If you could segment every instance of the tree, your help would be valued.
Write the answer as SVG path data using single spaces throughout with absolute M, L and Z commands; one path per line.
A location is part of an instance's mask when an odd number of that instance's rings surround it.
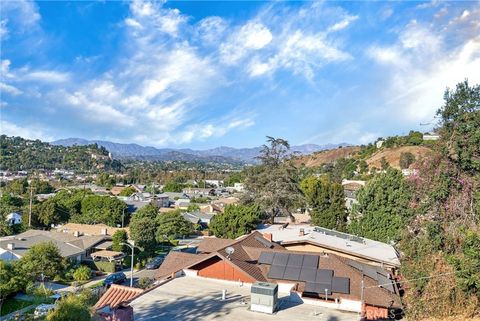
M 89 224 L 103 223 L 112 226 L 116 226 L 122 224 L 123 215 L 127 210 L 127 204 L 124 202 L 114 197 L 94 195 L 86 195 L 81 201 L 81 214 L 73 215 L 72 220 L 78 223 Z
M 261 220 L 261 213 L 260 208 L 256 205 L 244 206 L 246 205 L 227 205 L 223 213 L 218 214 L 213 217 L 210 223 L 209 227 L 215 236 L 221 238 L 229 238 L 233 239 L 243 235 L 248 234 L 257 227 Z
M 97 176 L 96 184 L 109 188 L 113 187 L 115 185 L 116 181 L 115 177 L 112 176 L 105 172 L 103 172 Z
M 35 213 L 37 217 L 39 222 L 48 227 L 52 224 L 56 224 L 63 223 L 68 221 L 70 217 L 68 210 L 60 204 L 55 201 L 55 199 L 50 198 L 39 204 L 35 205 Z
M 152 221 L 155 220 L 159 213 L 159 208 L 153 204 L 149 204 L 141 208 L 135 212 L 134 217 L 140 218 L 140 217 L 144 218 L 148 218 L 152 220 Z
M 324 227 L 331 229 L 342 230 L 345 228 L 347 213 L 345 208 L 345 204 L 343 188 L 341 184 L 330 182 L 326 177 L 318 178 L 311 176 L 304 179 L 301 183 L 301 187 L 306 199 L 308 207 L 311 209 L 311 214 L 312 224 Z
M 32 246 L 20 260 L 20 265 L 27 278 L 31 280 L 37 280 L 42 275 L 45 277 L 52 279 L 63 272 L 65 268 L 65 262 L 63 257 L 62 257 L 58 248 L 53 242 L 43 242 Z
M 402 152 L 400 155 L 400 157 L 399 164 L 402 169 L 406 169 L 410 167 L 410 165 L 414 163 L 415 161 L 415 156 L 410 152 Z
M 36 194 L 46 194 L 53 193 L 55 190 L 55 188 L 46 181 L 43 181 L 37 178 L 31 181 L 29 185 L 34 189 Z
M 200 206 L 197 204 L 190 204 L 187 208 L 187 212 L 193 212 L 198 211 L 200 210 Z
M 384 242 L 392 240 L 398 240 L 402 228 L 405 227 L 407 220 L 411 215 L 411 211 L 409 204 L 412 197 L 411 189 L 405 180 L 401 172 L 390 167 L 387 171 L 376 176 L 367 182 L 365 187 L 360 190 L 357 195 L 358 204 L 354 204 L 352 210 L 353 214 L 352 220 L 348 227 L 349 232 L 358 235 Z
M 255 204 L 268 213 L 272 224 L 275 217 L 282 213 L 289 215 L 293 219 L 291 212 L 302 202 L 302 194 L 299 187 L 297 170 L 288 156 L 290 146 L 287 141 L 279 138 L 267 137 L 268 145 L 263 145 L 262 149 L 258 158 L 263 164 L 251 167 L 246 172 L 245 186 L 247 192 Z
M 136 192 L 136 189 L 132 186 L 128 186 L 126 187 L 120 192 L 119 196 L 130 196 Z
M 135 213 L 132 218 L 129 225 L 130 233 L 130 238 L 134 241 L 136 246 L 143 248 L 145 250 L 149 250 L 155 248 L 156 244 L 155 236 L 157 231 L 156 221 L 148 217 L 137 216 Z
M 407 137 L 407 143 L 410 145 L 418 145 L 422 144 L 423 140 L 423 135 L 421 132 L 411 130 L 413 131 L 410 131 L 408 136 Z
M 182 191 L 185 186 L 185 185 L 176 181 L 168 181 L 165 185 L 163 189 L 164 192 L 182 192 Z
M 181 214 L 177 211 L 172 211 L 170 212 L 164 213 L 158 216 L 156 221 L 157 225 L 156 238 L 158 242 L 162 242 L 164 240 L 164 236 L 168 236 L 166 237 L 172 239 L 190 235 L 194 230 L 193 224 L 183 218 Z
M 473 231 L 467 231 L 461 254 L 454 257 L 451 260 L 456 269 L 457 273 L 456 275 L 460 286 L 466 293 L 476 295 L 480 300 L 480 234 Z
M 384 156 L 380 159 L 380 161 L 381 169 L 385 171 L 386 170 L 390 167 L 390 165 Z
M 125 230 L 117 230 L 112 236 L 112 250 L 115 251 L 124 252 L 125 250 L 125 245 L 121 245 L 121 243 L 126 243 L 128 238 Z
M 76 269 L 73 274 L 73 277 L 75 281 L 86 281 L 90 280 L 91 276 L 91 270 L 88 266 L 82 265 Z
M 478 173 L 480 170 L 480 85 L 470 86 L 466 79 L 464 82 L 457 84 L 456 89 L 452 90 L 447 89 L 444 95 L 444 105 L 438 110 L 437 115 L 441 117 L 440 125 L 442 126 L 440 132 L 442 139 L 446 142 L 445 151 L 447 156 L 461 167 L 465 171 Z
M 0 310 L 4 299 L 10 295 L 19 291 L 23 288 L 24 284 L 23 279 L 21 275 L 17 270 L 13 264 L 0 260 Z
M 85 301 L 82 296 L 78 296 L 71 294 L 59 301 L 55 309 L 50 312 L 49 313 L 46 318 L 46 321 L 88 321 L 92 320 L 90 313 L 89 305 Z
M 5 191 L 14 195 L 18 195 L 18 196 L 22 195 L 26 193 L 29 187 L 27 179 L 15 179 L 8 183 L 6 187 Z

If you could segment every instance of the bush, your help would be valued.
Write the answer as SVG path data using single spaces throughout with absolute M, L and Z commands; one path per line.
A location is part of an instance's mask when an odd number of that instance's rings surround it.
M 150 278 L 146 277 L 144 277 L 140 279 L 138 283 L 139 287 L 143 289 L 147 289 L 153 282 Z
M 116 267 L 115 262 L 109 262 L 97 261 L 99 262 L 94 262 L 95 267 L 100 271 L 105 272 L 112 273 L 116 272 Z
M 78 268 L 77 268 L 73 274 L 73 277 L 75 281 L 86 281 L 90 280 L 91 276 L 91 269 L 88 267 L 83 265 Z

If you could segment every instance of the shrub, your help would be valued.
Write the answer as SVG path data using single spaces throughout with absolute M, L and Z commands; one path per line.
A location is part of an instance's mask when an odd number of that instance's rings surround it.
M 145 289 L 149 287 L 153 282 L 150 278 L 146 277 L 144 277 L 139 280 L 138 284 L 140 288 Z
M 91 277 L 91 269 L 88 267 L 83 265 L 78 268 L 77 268 L 73 274 L 73 277 L 75 281 L 88 281 Z

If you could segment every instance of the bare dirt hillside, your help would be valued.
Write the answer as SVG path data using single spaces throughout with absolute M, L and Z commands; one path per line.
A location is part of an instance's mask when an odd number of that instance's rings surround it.
M 412 153 L 415 157 L 417 159 L 421 158 L 428 154 L 432 150 L 428 148 L 423 146 L 404 146 L 400 147 L 384 149 L 376 153 L 366 160 L 367 164 L 371 167 L 381 168 L 381 163 L 380 161 L 383 156 L 392 167 L 400 169 L 399 161 L 401 153 L 408 152 Z
M 334 161 L 340 158 L 345 158 L 350 157 L 360 150 L 360 147 L 356 146 L 352 146 L 350 147 L 346 147 L 329 150 L 319 152 L 309 155 L 297 157 L 294 164 L 298 166 L 303 164 L 307 167 L 317 167 Z

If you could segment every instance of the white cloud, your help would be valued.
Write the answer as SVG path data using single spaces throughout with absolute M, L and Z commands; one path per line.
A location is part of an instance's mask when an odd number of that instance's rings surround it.
M 9 29 L 13 29 L 17 30 L 21 32 L 27 31 L 36 28 L 41 18 L 36 3 L 32 1 L 22 0 L 16 1 L 2 1 L 1 7 L 2 13 L 2 18 L 1 22 L 0 27 L 2 38 L 8 35 Z
M 0 91 L 3 92 L 13 95 L 19 95 L 23 92 L 22 91 L 15 87 L 11 85 L 5 84 L 7 83 L 0 82 Z
M 22 80 L 33 81 L 43 82 L 48 83 L 64 83 L 70 80 L 70 75 L 67 73 L 54 71 L 52 70 L 34 70 L 36 71 L 27 72 L 24 76 L 23 74 Z
M 333 32 L 341 30 L 346 28 L 347 27 L 353 22 L 358 19 L 358 16 L 348 16 L 348 14 L 345 18 L 328 28 L 328 32 Z
M 52 137 L 43 131 L 42 127 L 34 124 L 30 124 L 22 126 L 17 125 L 11 122 L 1 119 L 0 122 L 0 133 L 9 136 L 18 136 L 29 139 L 41 139 L 44 141 L 53 141 Z
M 223 39 L 224 34 L 228 27 L 228 23 L 220 17 L 216 16 L 212 16 L 203 19 L 197 24 L 196 29 L 198 36 L 201 40 L 205 41 L 210 44 L 214 44 L 219 42 Z
M 127 18 L 126 20 L 125 18 L 125 24 L 128 26 L 135 28 L 141 28 L 139 29 L 143 28 L 141 24 L 136 20 L 131 18 Z
M 334 130 L 322 132 L 312 136 L 300 144 L 305 144 L 314 143 L 321 144 L 326 142 L 333 143 L 365 144 L 371 143 L 377 138 L 381 136 L 378 132 L 372 132 L 364 128 L 360 123 L 356 122 L 350 122 L 339 126 Z
M 446 47 L 444 38 L 448 36 L 448 32 L 444 27 L 436 30 L 427 27 L 412 20 L 399 34 L 397 42 L 389 47 L 382 47 L 374 46 L 369 49 L 368 53 L 375 61 L 384 65 L 388 69 L 387 73 L 389 80 L 384 81 L 389 85 L 381 91 L 385 94 L 386 106 L 399 120 L 418 125 L 419 122 L 430 122 L 434 116 L 436 111 L 443 103 L 442 97 L 447 86 L 453 88 L 455 84 L 467 78 L 473 83 L 480 83 L 480 37 L 467 38 L 463 39 L 459 38 L 460 44 L 453 48 Z
M 228 64 L 234 64 L 251 52 L 257 50 L 261 49 L 268 45 L 272 40 L 273 36 L 269 29 L 261 23 L 251 21 L 242 26 L 237 32 L 233 32 L 232 34 L 226 42 L 221 44 L 220 48 L 220 52 L 222 59 L 222 61 Z

